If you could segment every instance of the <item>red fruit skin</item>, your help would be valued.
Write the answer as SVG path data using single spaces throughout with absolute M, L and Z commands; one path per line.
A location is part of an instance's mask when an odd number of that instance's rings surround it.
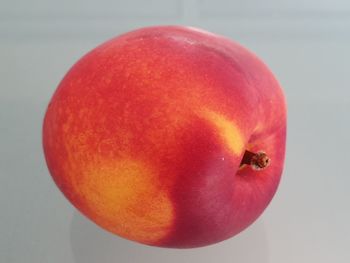
M 182 248 L 198 247 L 212 244 L 234 236 L 255 221 L 267 206 L 275 194 L 282 173 L 285 153 L 286 127 L 286 108 L 284 96 L 278 83 L 266 65 L 251 52 L 229 39 L 196 29 L 176 26 L 159 26 L 139 29 L 115 38 L 97 47 L 80 59 L 69 71 L 59 85 L 51 100 L 46 113 L 43 126 L 43 145 L 48 168 L 57 186 L 77 209 L 100 226 L 127 239 L 154 246 Z M 245 150 L 267 152 L 272 164 L 264 170 L 257 171 L 248 166 L 239 167 Z

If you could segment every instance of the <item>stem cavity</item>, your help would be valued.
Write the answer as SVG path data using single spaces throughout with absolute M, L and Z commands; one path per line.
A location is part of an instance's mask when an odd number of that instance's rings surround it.
M 240 166 L 241 167 L 244 165 L 249 165 L 251 166 L 253 170 L 262 170 L 269 166 L 271 161 L 270 159 L 265 152 L 261 151 L 260 151 L 256 153 L 246 150 L 242 159 Z

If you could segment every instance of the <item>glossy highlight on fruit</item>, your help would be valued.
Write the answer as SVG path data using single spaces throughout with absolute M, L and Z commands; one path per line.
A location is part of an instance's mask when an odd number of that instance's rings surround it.
M 69 71 L 59 85 L 48 106 L 43 125 L 43 146 L 48 168 L 57 186 L 74 206 L 86 216 L 103 228 L 125 238 L 153 246 L 184 248 L 204 246 L 218 242 L 234 236 L 254 222 L 267 206 L 276 192 L 283 169 L 286 133 L 286 107 L 283 93 L 278 83 L 266 65 L 252 53 L 230 39 L 194 28 L 175 26 L 159 26 L 139 29 L 114 38 L 97 47 L 81 58 Z M 266 153 L 265 159 L 258 159 L 254 153 Z M 253 161 L 265 169 L 253 169 Z

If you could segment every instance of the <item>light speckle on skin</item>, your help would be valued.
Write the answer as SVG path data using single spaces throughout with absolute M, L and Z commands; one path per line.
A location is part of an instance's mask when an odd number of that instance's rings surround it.
M 208 31 L 204 30 L 194 27 L 187 27 L 188 29 L 199 32 L 200 33 L 205 34 L 211 36 L 217 37 L 217 35 L 215 35 L 215 34 Z

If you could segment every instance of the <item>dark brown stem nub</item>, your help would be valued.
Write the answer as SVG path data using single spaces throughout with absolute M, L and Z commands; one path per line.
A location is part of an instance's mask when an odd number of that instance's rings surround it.
M 260 151 L 256 153 L 246 150 L 242 159 L 240 166 L 243 166 L 244 164 L 249 165 L 255 170 L 260 170 L 264 169 L 269 166 L 270 162 L 270 158 L 267 155 L 267 154 L 261 151 Z

